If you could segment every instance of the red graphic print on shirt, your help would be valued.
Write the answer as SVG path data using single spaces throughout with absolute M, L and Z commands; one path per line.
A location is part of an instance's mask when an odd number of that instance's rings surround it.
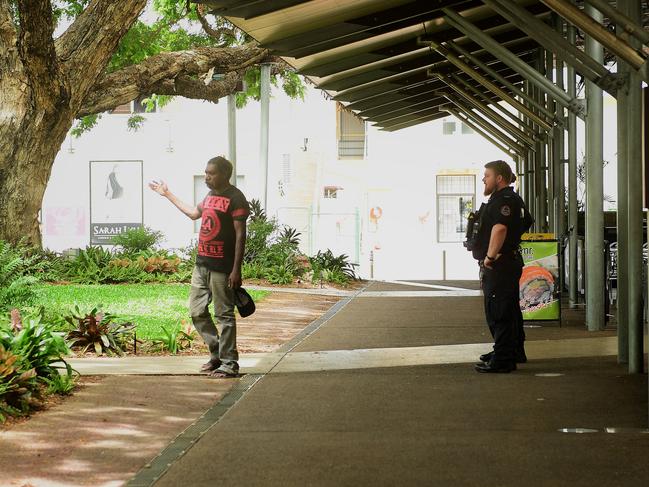
M 249 213 L 249 206 L 242 192 L 233 186 L 230 186 L 218 194 L 210 193 L 205 198 L 198 206 L 202 216 L 198 247 L 197 265 L 204 266 L 214 271 L 228 273 L 232 271 L 234 260 L 236 239 L 234 221 L 245 221 Z
M 202 207 L 203 207 L 202 220 L 199 238 L 198 253 L 203 256 L 221 259 L 224 257 L 224 243 L 222 239 L 217 240 L 222 228 L 221 219 L 218 212 L 226 213 L 230 205 L 230 199 L 222 196 L 208 196 L 204 201 Z

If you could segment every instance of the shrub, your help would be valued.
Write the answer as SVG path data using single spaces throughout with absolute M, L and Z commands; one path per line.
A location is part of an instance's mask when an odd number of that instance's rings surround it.
M 161 345 L 162 350 L 167 350 L 174 355 L 180 351 L 191 347 L 192 344 L 196 337 L 196 332 L 191 325 L 182 320 L 181 327 L 174 327 L 168 328 L 162 325 L 162 335 L 159 336 L 152 339 L 152 342 Z
M 164 238 L 163 234 L 159 231 L 155 231 L 146 226 L 130 229 L 121 234 L 114 236 L 111 243 L 122 248 L 124 253 L 129 254 L 145 251 L 152 251 Z
M 69 354 L 69 348 L 64 340 L 63 333 L 56 331 L 54 325 L 42 322 L 42 316 L 38 315 L 27 316 L 23 320 L 17 312 L 12 317 L 12 325 L 0 325 L 0 343 L 6 349 L 18 355 L 22 363 L 28 368 L 34 368 L 39 377 L 49 377 L 60 372 L 57 370 L 63 366 L 54 365 L 61 362 L 69 374 L 73 373 L 71 367 L 65 362 L 64 357 Z
M 32 368 L 27 369 L 21 361 L 19 356 L 7 350 L 0 343 L 0 422 L 4 422 L 7 415 L 17 416 L 27 411 L 34 402 L 34 395 L 38 393 L 38 385 L 36 379 L 36 370 Z
M 355 272 L 356 264 L 349 262 L 349 257 L 344 254 L 337 256 L 334 255 L 330 249 L 324 252 L 320 251 L 314 256 L 309 258 L 309 262 L 313 272 L 313 281 L 324 280 L 330 282 L 336 282 L 342 284 L 347 282 L 353 279 L 357 279 Z
M 109 251 L 100 247 L 89 246 L 85 249 L 80 251 L 79 255 L 66 263 L 65 275 L 67 279 L 73 282 L 83 284 L 98 284 L 105 281 L 105 274 L 110 262 L 113 258 L 113 254 Z
M 59 393 L 65 390 L 70 391 L 74 385 L 71 366 L 65 362 L 64 357 L 70 352 L 61 333 L 55 332 L 52 325 L 42 323 L 40 315 L 30 316 L 23 320 L 17 310 L 13 310 L 11 324 L 0 323 L 0 421 L 4 421 L 7 414 L 14 415 L 24 414 L 34 407 L 39 405 L 43 392 L 52 392 Z M 63 367 L 67 370 L 65 375 L 60 375 L 58 369 Z
M 82 313 L 76 305 L 74 314 L 66 317 L 66 321 L 75 328 L 66 334 L 71 347 L 81 347 L 81 353 L 85 353 L 92 346 L 97 356 L 105 353 L 122 355 L 127 342 L 135 336 L 135 325 L 131 323 L 113 323 L 115 316 L 100 311 L 100 307 L 96 307 L 87 313 Z
M 10 308 L 22 306 L 33 301 L 36 296 L 34 285 L 38 280 L 34 275 L 28 275 L 28 271 L 34 264 L 33 259 L 22 255 L 19 249 L 12 247 L 9 243 L 0 240 L 0 312 L 5 311 Z

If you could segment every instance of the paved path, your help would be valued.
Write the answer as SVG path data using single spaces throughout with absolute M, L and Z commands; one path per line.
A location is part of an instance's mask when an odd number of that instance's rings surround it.
M 547 326 L 528 330 L 530 362 L 508 375 L 484 375 L 475 373 L 469 363 L 489 346 L 479 299 L 469 284 L 428 282 L 424 283 L 376 283 L 360 296 L 345 301 L 290 349 L 278 354 L 243 357 L 248 373 L 236 394 L 215 405 L 205 416 L 215 418 L 211 427 L 172 443 L 130 482 L 132 486 L 155 485 L 301 486 L 455 485 L 552 486 L 645 486 L 649 480 L 649 434 L 641 433 L 647 427 L 646 376 L 629 376 L 615 361 L 615 342 L 611 331 L 591 334 L 578 327 Z M 561 434 L 560 429 L 587 428 L 596 431 L 590 435 Z M 429 294 L 441 290 L 460 294 Z M 404 291 L 421 295 L 394 294 Z

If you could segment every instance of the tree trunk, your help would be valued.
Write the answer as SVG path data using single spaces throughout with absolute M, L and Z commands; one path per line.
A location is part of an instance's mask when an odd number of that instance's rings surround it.
M 73 122 L 73 116 L 70 108 L 57 100 L 33 92 L 27 83 L 14 83 L 14 89 L 10 90 L 5 84 L 0 82 L 0 88 L 4 91 L 0 101 L 0 214 L 0 239 L 15 243 L 23 239 L 37 246 L 41 246 L 41 235 L 38 219 L 43 197 L 55 158 Z

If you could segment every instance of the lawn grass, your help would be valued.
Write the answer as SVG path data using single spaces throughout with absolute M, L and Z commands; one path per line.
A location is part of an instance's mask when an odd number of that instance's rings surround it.
M 103 310 L 117 316 L 119 321 L 130 321 L 136 324 L 138 338 L 150 339 L 161 335 L 161 326 L 179 326 L 182 319 L 191 322 L 188 307 L 190 284 L 136 284 L 114 285 L 40 285 L 37 305 L 43 305 L 47 310 L 65 313 L 76 306 L 82 311 L 88 311 L 101 304 Z M 270 292 L 250 290 L 250 294 L 256 302 L 262 299 Z

